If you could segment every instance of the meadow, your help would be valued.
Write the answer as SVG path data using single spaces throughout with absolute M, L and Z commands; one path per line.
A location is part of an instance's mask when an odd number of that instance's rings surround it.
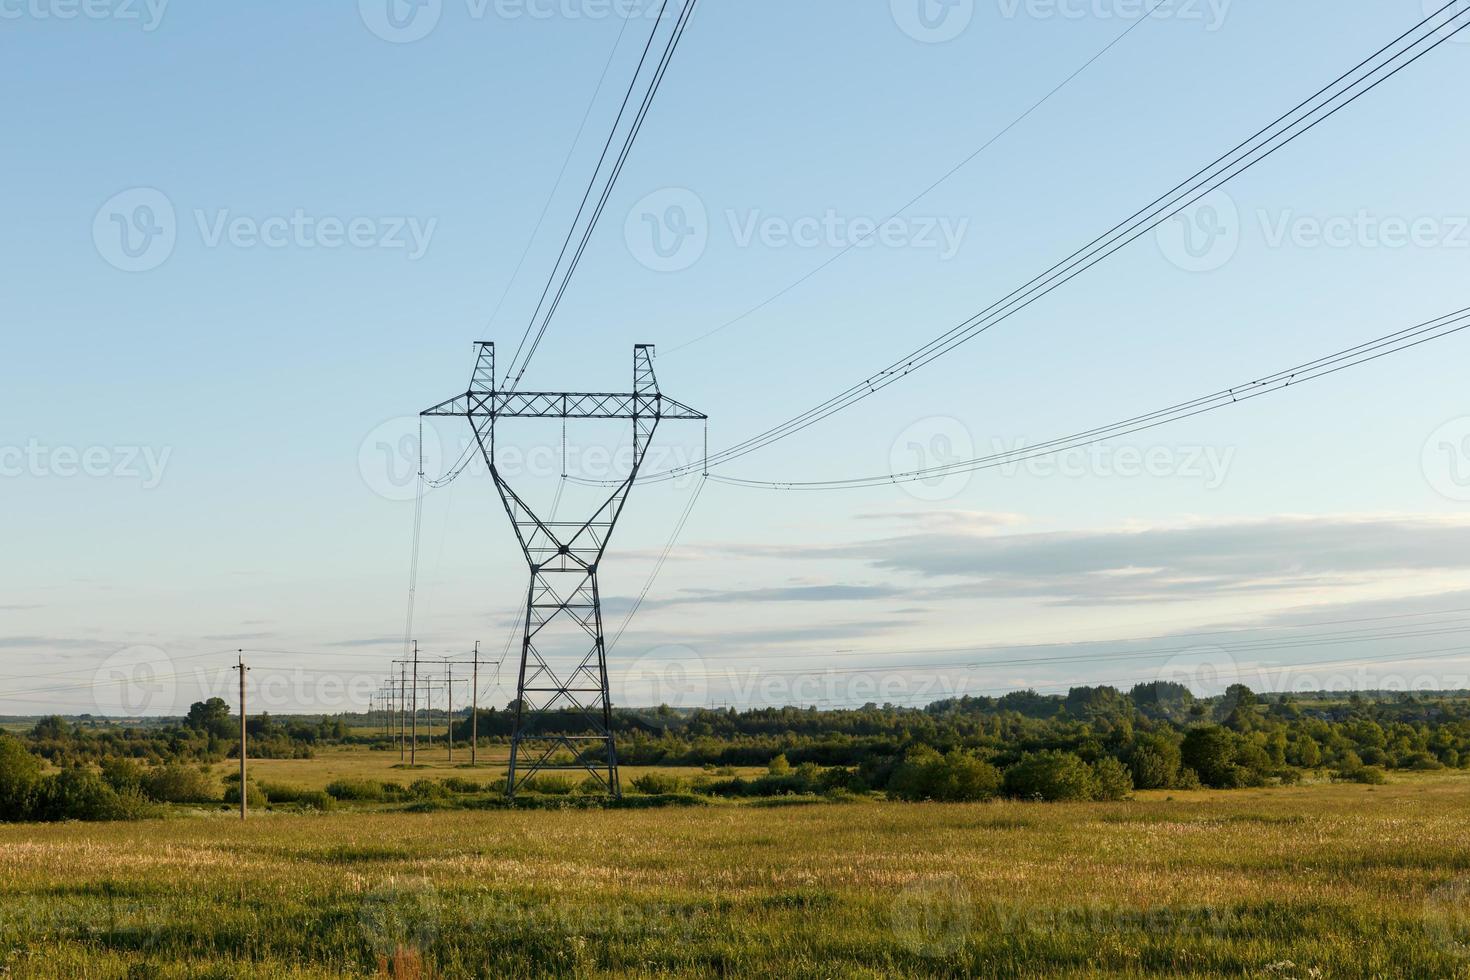
M 526 977 L 533 976 L 1052 977 L 1057 976 L 1470 977 L 1470 843 L 1470 775 L 1448 772 L 1396 775 L 1388 785 L 1318 784 L 1266 789 L 1153 791 L 1116 803 L 743 802 L 659 809 L 260 812 L 244 825 L 217 809 L 181 809 L 168 819 L 127 823 L 0 826 L 0 975 L 19 977 Z M 395 778 L 385 752 L 257 766 L 261 779 L 326 780 L 329 772 Z

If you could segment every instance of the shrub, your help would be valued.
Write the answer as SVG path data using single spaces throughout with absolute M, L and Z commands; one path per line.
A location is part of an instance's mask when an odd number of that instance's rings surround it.
M 443 799 L 450 795 L 444 783 L 428 779 L 420 779 L 412 783 L 408 790 L 408 794 L 412 799 L 420 801 Z
M 1359 783 L 1373 785 L 1379 785 L 1384 784 L 1388 781 L 1385 773 L 1381 768 L 1369 766 L 1359 766 L 1354 768 L 1340 770 L 1334 773 L 1333 777 L 1334 781 Z
M 1203 785 L 1216 788 L 1230 788 L 1246 785 L 1244 774 L 1236 763 L 1236 752 L 1235 739 L 1231 732 L 1221 727 L 1212 725 L 1193 728 L 1185 735 L 1181 748 L 1182 764 L 1194 770 Z
M 630 783 L 636 792 L 647 795 L 663 795 L 677 793 L 683 790 L 684 784 L 682 780 L 675 776 L 661 773 L 647 773 L 634 778 Z
M 789 774 L 792 768 L 789 761 L 784 753 L 773 757 L 768 764 L 768 774 L 775 776 L 781 776 Z
M 540 775 L 535 777 L 526 784 L 524 788 L 533 792 L 549 795 L 570 795 L 575 787 L 570 777 L 562 775 Z
M 325 811 L 331 809 L 335 804 L 334 798 L 323 790 L 310 790 L 300 787 L 283 784 L 269 783 L 262 781 L 257 786 L 271 804 L 294 804 L 305 808 Z M 238 803 L 238 795 L 234 798 Z
M 1134 786 L 1132 777 L 1128 769 L 1117 759 L 1110 757 L 1103 757 L 1092 765 L 1095 781 L 1095 800 L 1120 800 L 1128 798 L 1132 793 Z
M 1004 773 L 1004 788 L 1009 795 L 1020 798 L 1051 801 L 1092 800 L 1097 792 L 1096 777 L 1092 768 L 1073 753 L 1049 750 L 1037 753 L 1029 753 Z
M 42 820 L 54 821 L 69 820 L 98 821 L 135 819 L 147 814 L 146 802 L 137 793 L 119 794 L 99 775 L 81 768 L 69 768 L 43 781 L 38 794 L 34 816 Z
M 36 795 L 41 779 L 41 763 L 25 749 L 19 740 L 0 733 L 0 821 L 21 821 L 30 818 L 36 804 Z
M 143 792 L 148 798 L 161 803 L 209 803 L 218 799 L 210 779 L 202 770 L 179 764 L 169 764 L 143 773 L 141 785 Z
M 121 757 L 113 757 L 103 760 L 100 766 L 103 778 L 116 793 L 142 794 L 145 771 L 141 765 L 132 759 Z
M 325 792 L 337 800 L 357 802 L 382 802 L 390 798 L 390 793 L 387 788 L 389 784 L 365 779 L 344 778 L 333 781 L 326 786 Z
M 1173 787 L 1178 779 L 1182 759 L 1179 747 L 1167 737 L 1156 735 L 1140 737 L 1129 756 L 1129 765 L 1134 786 L 1141 789 L 1161 789 Z
M 462 777 L 455 776 L 444 779 L 443 784 L 444 788 L 450 792 L 464 794 L 477 794 L 483 790 L 482 785 L 472 780 Z
M 247 782 L 247 807 L 265 807 L 269 802 L 269 798 L 255 782 Z M 224 793 L 223 801 L 226 805 L 238 806 L 240 799 L 240 791 L 238 778 L 234 785 L 227 787 Z
M 888 785 L 889 795 L 906 800 L 930 800 L 944 802 L 966 802 L 993 798 L 998 792 L 1002 783 L 1001 773 L 994 766 L 975 757 L 955 750 L 944 756 L 927 747 L 912 751 L 894 773 Z

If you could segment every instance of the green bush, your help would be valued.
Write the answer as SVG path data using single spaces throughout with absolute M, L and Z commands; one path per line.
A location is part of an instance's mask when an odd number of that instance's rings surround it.
M 1055 801 L 1093 800 L 1098 792 L 1096 776 L 1093 769 L 1078 756 L 1069 752 L 1050 750 L 1027 754 L 1004 773 L 1004 788 L 1008 795 L 1023 799 Z
M 942 756 L 933 749 L 923 747 L 912 751 L 895 771 L 888 784 L 888 793 L 895 798 L 913 801 L 964 802 L 984 800 L 995 797 L 1003 784 L 1001 774 L 993 765 L 956 750 Z
M 447 798 L 450 794 L 444 783 L 427 779 L 420 779 L 411 784 L 408 790 L 408 795 L 413 799 L 418 801 L 439 800 Z
M 110 757 L 102 761 L 100 768 L 104 779 L 113 790 L 120 793 L 142 794 L 143 782 L 146 774 L 144 768 L 133 759 L 122 757 Z
M 326 786 L 326 793 L 339 801 L 362 802 L 382 802 L 401 798 L 405 795 L 402 787 L 392 783 L 356 778 L 344 778 L 333 781 Z
M 206 773 L 200 769 L 179 764 L 170 764 L 150 770 L 143 774 L 141 782 L 142 791 L 149 799 L 162 803 L 210 803 L 218 800 L 212 781 Z
M 789 774 L 792 768 L 789 761 L 784 753 L 776 756 L 769 761 L 768 766 L 768 775 L 781 776 Z
M 570 795 L 575 787 L 570 777 L 563 775 L 538 775 L 523 786 L 529 791 L 548 795 Z
M 1134 789 L 1132 776 L 1128 768 L 1120 761 L 1111 757 L 1103 757 L 1092 764 L 1095 781 L 1094 799 L 1107 801 L 1127 799 Z
M 483 786 L 479 783 L 463 777 L 454 776 L 444 779 L 443 786 L 450 792 L 462 794 L 477 794 L 483 791 Z
M 647 795 L 663 795 L 677 793 L 685 790 L 684 781 L 673 775 L 661 773 L 647 773 L 634 778 L 631 782 L 632 787 L 636 792 Z
M 27 751 L 20 741 L 7 735 L 0 734 L 0 821 L 22 821 L 30 818 L 37 804 L 37 794 L 41 781 L 41 762 Z
M 272 804 L 298 805 L 304 808 L 326 811 L 333 808 L 335 801 L 331 795 L 322 790 L 312 790 L 284 784 L 270 783 L 262 781 L 258 785 L 259 789 Z M 235 799 L 238 803 L 238 794 Z
M 1379 785 L 1387 783 L 1387 776 L 1381 768 L 1370 766 L 1359 766 L 1352 768 L 1342 769 L 1333 774 L 1334 781 L 1345 782 L 1353 782 L 1362 784 Z
M 42 782 L 33 815 L 35 819 L 50 821 L 76 820 L 89 821 L 103 821 L 136 819 L 148 814 L 147 803 L 137 793 L 119 794 L 98 774 L 79 768 L 68 768 Z
M 269 798 L 255 782 L 248 782 L 247 787 L 247 806 L 264 808 L 269 802 Z M 226 805 L 238 806 L 240 799 L 240 791 L 238 778 L 234 785 L 230 786 L 225 789 L 223 801 Z

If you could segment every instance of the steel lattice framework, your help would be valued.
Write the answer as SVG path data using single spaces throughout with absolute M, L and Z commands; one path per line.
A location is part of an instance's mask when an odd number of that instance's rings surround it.
M 611 699 L 597 574 L 609 541 L 661 420 L 706 420 L 706 416 L 659 392 L 652 364 L 652 346 L 634 346 L 633 391 L 625 393 L 522 392 L 497 390 L 494 343 L 478 343 L 477 361 L 468 391 L 421 413 L 425 416 L 451 416 L 468 418 L 530 568 L 507 791 L 509 796 L 540 771 L 564 770 L 589 772 L 615 797 L 621 794 L 611 716 Z M 632 465 L 626 476 L 588 521 L 541 520 L 508 482 L 495 461 L 496 422 L 506 418 L 631 420 L 633 429 Z M 570 656 L 554 650 L 553 630 L 569 630 L 575 638 Z

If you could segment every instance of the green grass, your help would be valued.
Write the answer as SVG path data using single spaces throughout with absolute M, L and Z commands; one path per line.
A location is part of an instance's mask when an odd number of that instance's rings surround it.
M 1441 774 L 1398 778 L 1388 786 L 1320 785 L 1268 790 L 1150 793 L 1125 803 L 918 805 L 872 802 L 776 807 L 728 805 L 647 810 L 262 813 L 246 825 L 209 811 L 136 824 L 0 826 L 0 974 L 19 977 L 644 976 L 942 977 L 1165 976 L 1348 977 L 1470 977 L 1470 849 L 1465 842 L 1470 776 Z

